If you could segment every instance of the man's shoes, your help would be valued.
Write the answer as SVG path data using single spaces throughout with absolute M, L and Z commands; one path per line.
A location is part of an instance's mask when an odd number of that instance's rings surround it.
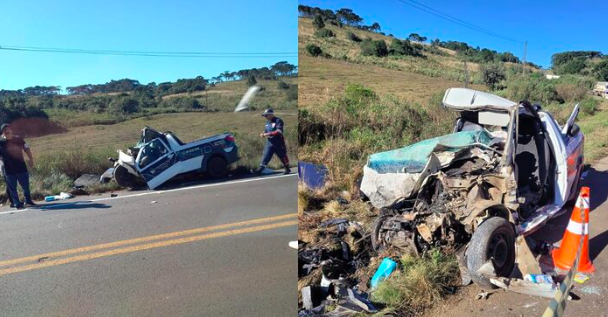
M 10 208 L 15 208 L 16 206 L 14 204 L 10 204 Z
M 19 205 L 18 206 L 17 204 L 16 209 L 20 210 L 25 209 L 25 206 L 22 204 Z
M 291 169 L 289 167 L 285 167 L 284 173 L 282 174 L 286 175 L 291 173 Z
M 259 168 L 253 171 L 253 172 L 258 175 L 262 175 L 262 173 L 265 169 L 265 166 L 259 166 L 261 167 L 257 167 Z
M 32 201 L 28 202 L 27 203 L 26 201 L 25 206 L 29 207 L 33 207 L 38 206 L 37 204 Z

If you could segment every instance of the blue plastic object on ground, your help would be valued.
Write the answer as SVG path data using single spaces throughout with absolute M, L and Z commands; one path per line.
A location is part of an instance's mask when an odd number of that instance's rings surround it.
M 384 258 L 379 267 L 374 275 L 371 280 L 371 285 L 372 289 L 376 289 L 380 282 L 381 282 L 387 278 L 396 268 L 397 267 L 397 263 L 391 259 L 389 258 Z
M 327 168 L 322 165 L 318 165 L 299 161 L 298 164 L 298 171 L 299 179 L 308 187 L 312 189 L 319 189 L 325 187 L 325 182 L 327 175 Z

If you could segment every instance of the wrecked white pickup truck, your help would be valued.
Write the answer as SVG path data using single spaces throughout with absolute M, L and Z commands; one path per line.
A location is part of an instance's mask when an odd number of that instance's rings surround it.
M 563 127 L 538 106 L 525 101 L 518 103 L 491 94 L 463 88 L 453 88 L 446 91 L 443 101 L 443 106 L 459 112 L 453 134 L 427 140 L 399 149 L 370 155 L 365 169 L 360 190 L 381 213 L 373 226 L 372 243 L 375 249 L 393 247 L 405 252 L 418 254 L 433 247 L 448 247 L 458 251 L 461 266 L 475 283 L 485 287 L 492 287 L 487 275 L 478 274 L 478 270 L 491 260 L 495 276 L 509 276 L 514 268 L 516 236 L 529 234 L 559 214 L 565 204 L 576 198 L 579 180 L 583 165 L 583 134 L 574 122 L 579 112 L 578 104 Z
M 133 187 L 145 182 L 149 188 L 154 189 L 177 175 L 192 172 L 198 172 L 205 173 L 212 178 L 220 178 L 226 176 L 228 172 L 228 165 L 238 161 L 238 149 L 233 134 L 226 133 L 187 143 L 182 142 L 176 135 L 171 132 L 162 133 L 146 126 L 142 130 L 140 140 L 135 147 L 130 148 L 125 152 L 118 150 L 119 158 L 109 158 L 114 163 L 113 178 L 121 187 Z

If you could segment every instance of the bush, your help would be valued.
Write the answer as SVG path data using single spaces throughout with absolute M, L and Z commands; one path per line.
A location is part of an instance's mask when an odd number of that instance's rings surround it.
M 502 65 L 497 63 L 482 65 L 481 70 L 482 79 L 484 84 L 491 89 L 494 90 L 498 88 L 498 84 L 503 81 L 506 77 L 505 69 Z
M 247 82 L 248 86 L 252 86 L 257 84 L 257 81 L 254 75 L 248 77 Z
M 545 78 L 541 73 L 534 73 L 532 74 L 522 75 L 520 74 L 509 77 L 507 81 L 506 97 L 516 101 L 527 100 L 533 103 L 538 102 L 542 104 L 549 104 L 553 102 L 563 103 L 564 101 L 557 93 L 555 89 L 554 82 Z
M 312 24 L 315 29 L 323 29 L 325 26 L 325 22 L 324 24 L 323 19 L 321 16 L 317 15 L 313 20 Z
M 291 84 L 287 92 L 287 101 L 299 100 L 298 99 L 298 86 L 297 84 L 293 84 L 292 86 Z
M 314 33 L 315 36 L 323 38 L 334 37 L 335 35 L 332 31 L 328 29 L 323 28 L 318 30 Z
M 573 60 L 568 62 L 558 67 L 557 70 L 559 74 L 580 74 L 581 72 L 585 67 L 585 61 L 582 59 L 575 59 Z
M 361 42 L 361 37 L 360 39 L 357 35 L 350 31 L 348 31 L 346 35 L 348 39 L 354 42 Z
M 390 49 L 389 51 L 390 55 L 403 56 L 401 55 L 410 56 L 422 56 L 422 53 L 421 55 L 418 48 L 417 48 L 408 41 L 406 40 L 402 41 L 398 39 L 394 38 L 391 43 L 390 45 Z
M 323 53 L 322 49 L 318 46 L 314 44 L 310 43 L 311 44 L 307 44 L 305 48 L 308 53 L 312 56 L 317 57 L 323 54 Z
M 162 101 L 161 106 L 165 108 L 171 108 L 180 110 L 185 111 L 199 110 L 205 108 L 196 98 L 188 97 L 172 97 L 174 98 L 169 98 Z
M 285 90 L 290 88 L 290 85 L 287 83 L 283 81 L 278 81 L 277 86 L 278 89 Z
M 593 73 L 596 78 L 601 81 L 608 81 L 608 58 L 605 58 L 593 67 Z
M 132 114 L 140 111 L 140 105 L 138 100 L 134 98 L 128 97 L 120 97 L 115 99 L 109 104 L 109 108 L 110 112 L 117 114 Z
M 594 115 L 598 108 L 598 104 L 599 104 L 597 100 L 592 98 L 588 98 L 579 103 L 582 112 L 588 115 Z
M 383 57 L 388 55 L 388 49 L 385 42 L 382 40 L 376 40 L 366 39 L 361 42 L 361 54 L 364 56 L 370 56 Z

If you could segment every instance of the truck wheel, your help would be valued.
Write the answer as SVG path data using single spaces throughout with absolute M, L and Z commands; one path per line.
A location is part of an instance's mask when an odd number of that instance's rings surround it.
M 221 157 L 215 156 L 210 158 L 207 164 L 207 173 L 211 178 L 216 179 L 223 178 L 227 176 L 228 172 L 228 165 L 225 159 Z
M 477 271 L 486 263 L 491 260 L 495 270 L 496 276 L 506 277 L 510 276 L 515 264 L 515 233 L 512 224 L 503 218 L 497 217 L 492 217 L 481 224 L 473 234 L 466 253 L 467 267 L 471 275 L 473 282 L 486 289 L 496 288 L 489 279 L 480 275 Z
M 136 184 L 136 176 L 130 173 L 129 172 L 125 167 L 119 165 L 114 169 L 114 173 L 113 175 L 114 179 L 118 185 L 124 187 L 128 187 L 130 188 L 135 186 Z

